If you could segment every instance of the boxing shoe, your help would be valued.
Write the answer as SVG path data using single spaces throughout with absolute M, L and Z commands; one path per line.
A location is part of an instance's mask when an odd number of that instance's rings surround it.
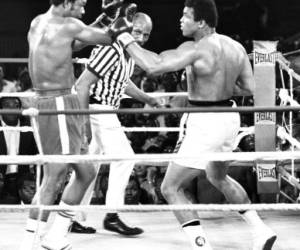
M 143 233 L 143 231 L 141 228 L 135 227 L 131 227 L 127 226 L 124 222 L 122 222 L 117 213 L 108 213 L 104 219 L 103 224 L 104 229 L 121 234 L 121 235 L 132 236 L 138 235 Z
M 65 237 L 58 238 L 50 237 L 45 236 L 43 240 L 42 241 L 40 250 L 71 250 L 72 248 L 72 247 L 68 239 Z
M 266 227 L 265 229 L 259 232 L 255 233 L 254 237 L 254 241 L 253 250 L 271 250 L 273 245 L 276 240 L 277 236 L 276 235 L 270 228 Z
M 73 233 L 88 234 L 92 234 L 96 233 L 96 229 L 92 227 L 87 227 L 82 225 L 76 221 L 73 221 L 70 227 L 70 230 L 69 231 Z

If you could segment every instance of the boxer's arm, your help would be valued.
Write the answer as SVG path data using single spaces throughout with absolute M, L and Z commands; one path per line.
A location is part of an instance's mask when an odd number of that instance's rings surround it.
M 150 96 L 141 90 L 130 80 L 125 90 L 125 94 L 126 94 L 131 97 L 135 99 L 144 103 L 146 103 L 152 107 L 157 107 L 161 106 L 159 102 L 154 98 Z
M 113 43 L 110 34 L 106 31 L 108 30 L 104 29 L 93 27 L 86 25 L 81 21 L 74 18 L 69 18 L 69 25 L 67 26 L 67 30 L 73 38 L 74 40 L 78 40 L 88 45 L 92 45 L 101 44 L 105 45 Z
M 202 50 L 196 49 L 193 43 L 187 42 L 177 48 L 177 49 L 165 51 L 160 54 L 157 54 L 148 50 L 142 48 L 136 43 L 131 43 L 127 46 L 126 50 L 135 61 L 137 65 L 138 65 L 148 73 L 157 75 L 162 73 L 176 71 L 182 69 L 191 64 L 196 60 L 200 60 L 202 52 Z
M 84 48 L 90 45 L 95 45 L 95 43 L 89 43 L 82 41 L 78 40 L 74 40 L 73 47 L 73 51 L 79 51 Z M 100 29 L 104 31 L 106 33 L 108 29 L 105 27 L 100 27 L 97 23 L 93 23 L 88 26 L 96 29 Z M 104 44 L 106 43 L 101 43 Z
M 87 64 L 86 68 L 75 83 L 76 88 L 80 102 L 81 108 L 88 108 L 89 98 L 89 91 L 92 84 L 95 83 L 110 70 L 115 68 L 119 60 L 119 56 L 117 52 L 110 46 L 97 46 L 91 53 L 91 55 L 89 59 L 89 63 Z
M 236 84 L 234 92 L 235 95 L 242 95 L 246 96 L 249 95 L 253 95 L 254 90 L 254 86 L 255 82 L 252 68 L 247 54 L 245 53 L 244 57 L 243 58 L 242 69 L 237 81 Z
M 80 108 L 83 109 L 88 109 L 89 101 L 89 94 L 90 86 L 98 80 L 98 77 L 87 69 L 85 69 L 78 79 L 75 84 L 75 88 L 77 92 L 78 100 L 79 98 Z M 84 134 L 87 139 L 87 141 L 89 144 L 92 138 L 91 126 L 90 122 L 89 115 L 85 115 L 87 116 L 84 116 L 85 120 L 84 125 L 85 123 L 84 130 Z
M 94 83 L 96 83 L 99 79 L 96 75 L 87 69 L 86 68 L 77 80 L 75 84 L 75 86 L 80 103 L 82 109 L 88 109 L 89 99 L 89 94 L 90 86 Z
M 123 2 L 123 0 L 109 0 L 105 1 L 102 1 L 102 10 L 103 12 L 96 18 L 94 22 L 89 25 L 91 27 L 101 28 L 106 29 L 116 20 L 119 15 Z M 76 51 L 80 50 L 88 45 L 88 44 L 85 43 L 78 40 L 74 41 L 73 50 Z M 133 5 L 134 4 L 130 4 L 126 7 L 124 7 L 124 11 L 127 9 L 131 10 Z

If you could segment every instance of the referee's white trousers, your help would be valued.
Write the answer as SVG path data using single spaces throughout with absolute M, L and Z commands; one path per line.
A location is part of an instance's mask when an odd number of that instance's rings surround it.
M 90 115 L 91 126 L 92 130 L 92 139 L 89 148 L 89 154 L 107 154 L 119 155 L 117 154 L 133 155 L 134 152 L 121 126 L 121 124 L 116 114 L 97 114 L 95 115 Z M 106 205 L 113 207 L 124 205 L 124 200 L 125 190 L 134 167 L 134 162 L 125 161 L 127 162 L 118 161 L 120 162 L 112 162 L 110 165 L 110 170 L 108 184 L 108 188 L 106 196 Z M 86 205 L 90 203 L 95 185 L 96 179 L 95 179 L 88 189 L 83 199 L 81 204 Z M 90 110 L 113 110 L 113 107 L 106 105 L 92 104 L 88 106 Z M 100 163 L 95 164 L 97 176 L 100 168 Z

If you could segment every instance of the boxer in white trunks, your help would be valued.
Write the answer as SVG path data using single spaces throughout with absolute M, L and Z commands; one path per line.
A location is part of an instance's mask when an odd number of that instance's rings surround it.
M 216 33 L 218 17 L 217 9 L 213 0 L 186 0 L 180 24 L 183 35 L 194 40 L 182 43 L 177 49 L 165 51 L 159 54 L 141 48 L 127 32 L 117 38 L 139 66 L 151 74 L 160 74 L 166 72 L 179 70 L 185 68 L 187 73 L 189 104 L 193 106 L 207 107 L 212 106 L 235 106 L 231 98 L 235 94 L 252 95 L 254 86 L 254 77 L 247 53 L 241 44 L 227 36 Z M 218 152 L 231 151 L 240 126 L 239 113 L 209 113 L 199 114 L 193 113 L 184 115 L 182 119 L 182 125 L 185 129 L 177 145 L 178 154 L 190 154 L 197 155 L 204 152 Z M 251 203 L 244 189 L 234 180 L 228 176 L 226 164 L 221 162 L 184 160 L 170 163 L 161 187 L 163 195 L 170 204 L 186 204 L 191 203 L 185 193 L 185 187 L 200 173 L 201 169 L 205 169 L 209 181 L 224 194 L 229 203 Z M 203 230 L 197 213 L 193 211 L 176 211 L 175 215 L 189 238 L 193 249 L 212 249 Z M 275 233 L 261 220 L 256 211 L 250 210 L 240 212 L 243 217 L 253 229 L 254 242 L 253 249 L 271 249 L 276 239 Z

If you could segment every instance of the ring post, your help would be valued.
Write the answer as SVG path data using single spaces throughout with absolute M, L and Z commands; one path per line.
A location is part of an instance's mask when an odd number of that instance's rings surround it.
M 254 97 L 254 103 L 256 107 L 265 106 L 275 106 L 276 77 L 275 70 L 276 59 L 278 55 L 277 50 L 277 42 L 269 41 L 254 41 L 253 47 L 254 49 L 253 53 L 254 53 L 253 59 L 255 84 Z M 255 122 L 255 151 L 260 152 L 276 151 L 276 113 L 272 112 L 256 112 L 254 116 Z M 275 161 L 267 161 L 260 160 L 256 161 L 257 181 L 257 188 L 258 194 L 274 194 L 279 192 L 278 180 L 277 180 L 275 168 L 276 166 Z

